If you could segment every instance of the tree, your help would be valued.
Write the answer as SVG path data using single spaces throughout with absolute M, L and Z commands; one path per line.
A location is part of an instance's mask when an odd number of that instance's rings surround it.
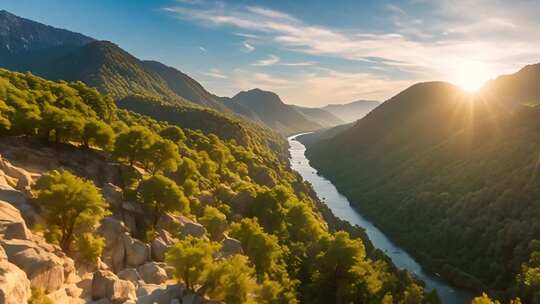
M 225 215 L 219 209 L 209 206 L 205 206 L 203 216 L 199 220 L 200 223 L 205 226 L 210 235 L 212 239 L 216 240 L 220 239 L 224 232 L 227 228 L 227 219 Z
M 84 126 L 82 138 L 84 146 L 88 147 L 91 145 L 98 147 L 104 150 L 108 150 L 112 147 L 114 140 L 114 132 L 110 126 L 102 122 L 95 119 L 91 119 L 86 121 Z
M 320 303 L 348 303 L 358 299 L 364 292 L 362 283 L 365 279 L 368 272 L 366 270 L 368 265 L 365 260 L 365 249 L 361 241 L 351 239 L 346 232 L 340 231 L 332 235 L 326 235 L 320 242 L 320 249 L 314 260 L 313 265 L 316 265 L 311 278 L 312 284 L 311 289 L 314 293 L 313 297 Z
M 183 281 L 187 289 L 194 292 L 194 286 L 203 284 L 205 278 L 206 272 L 213 262 L 213 253 L 217 250 L 218 245 L 205 240 L 188 236 L 187 238 L 178 242 L 166 252 L 166 262 L 174 268 L 176 278 Z
M 52 131 L 54 131 L 55 138 L 55 142 L 73 141 L 77 141 L 81 140 L 84 126 L 84 119 L 76 112 L 63 109 L 47 104 L 42 113 L 41 132 L 48 140 Z
M 186 140 L 186 136 L 182 129 L 176 126 L 169 126 L 161 130 L 159 134 L 162 138 L 170 140 L 174 142 L 175 143 Z
M 239 240 L 242 244 L 243 250 L 255 266 L 258 280 L 262 281 L 266 273 L 270 274 L 275 271 L 281 258 L 282 250 L 275 236 L 265 233 L 262 228 L 255 219 L 246 218 L 231 226 L 231 236 Z
M 64 251 L 69 252 L 72 244 L 74 233 L 81 233 L 91 231 L 96 223 L 100 221 L 104 216 L 108 214 L 107 205 L 99 191 L 92 182 L 78 177 L 67 171 L 52 171 L 43 175 L 36 183 L 35 188 L 37 191 L 37 201 L 44 210 L 47 223 L 53 228 L 57 227 L 59 232 L 58 243 Z
M 184 213 L 189 213 L 189 202 L 175 182 L 165 176 L 159 175 L 154 175 L 142 181 L 138 188 L 138 193 L 144 206 L 153 211 L 154 217 L 152 227 L 155 228 L 160 217 L 164 212 L 177 211 Z
M 209 295 L 212 299 L 221 301 L 228 304 L 259 303 L 265 302 L 255 302 L 254 295 L 257 290 L 257 285 L 254 278 L 254 271 L 249 265 L 246 257 L 241 255 L 234 255 L 230 257 L 213 263 L 209 268 L 205 277 L 205 281 L 199 293 L 203 292 Z
M 153 175 L 159 172 L 167 171 L 171 172 L 177 170 L 177 164 L 180 158 L 178 152 L 178 148 L 176 144 L 169 140 L 158 140 L 149 147 L 144 153 L 144 162 L 146 165 L 146 167 Z
M 136 161 L 142 161 L 144 158 L 147 149 L 154 143 L 155 139 L 155 135 L 150 131 L 146 128 L 139 126 L 135 126 L 137 127 L 132 127 L 117 136 L 114 149 L 114 152 L 118 158 L 125 159 L 127 160 L 131 167 Z
M 96 236 L 90 233 L 84 233 L 76 238 L 76 243 L 77 251 L 79 254 L 81 260 L 88 263 L 96 264 L 99 257 L 101 257 L 103 250 L 105 246 L 105 241 L 104 237 Z

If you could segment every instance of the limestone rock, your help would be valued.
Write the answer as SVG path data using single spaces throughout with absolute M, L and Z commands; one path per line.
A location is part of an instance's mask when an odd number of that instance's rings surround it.
M 102 188 L 102 192 L 103 196 L 110 205 L 114 208 L 119 208 L 122 206 L 123 202 L 123 192 L 121 188 L 111 183 L 106 183 Z
M 103 299 L 104 298 L 109 300 L 113 303 L 122 303 L 129 300 L 136 298 L 135 287 L 133 283 L 129 281 L 120 279 L 110 271 L 96 271 L 94 275 L 92 282 L 92 298 L 95 300 Z
M 206 230 L 203 225 L 193 222 L 186 222 L 181 228 L 181 237 L 183 238 L 187 236 L 192 236 L 197 238 L 201 238 L 202 237 L 206 234 Z
M 102 219 L 101 223 L 96 232 L 105 238 L 105 247 L 102 256 L 103 262 L 113 269 L 115 271 L 119 271 L 124 268 L 125 250 L 123 240 L 123 236 L 127 231 L 127 227 L 119 220 L 111 217 L 107 217 Z
M 20 268 L 4 259 L 0 259 L 0 303 L 5 304 L 15 304 L 26 303 L 31 295 L 30 282 L 24 272 Z
M 6 202 L 0 200 L 0 236 L 5 239 L 17 239 L 30 240 L 32 236 L 30 231 L 27 228 L 24 220 L 21 215 L 19 210 L 12 205 Z
M 165 259 L 165 253 L 169 247 L 161 238 L 155 238 L 151 243 L 151 247 L 152 259 L 155 261 L 159 262 L 163 262 Z
M 43 288 L 47 292 L 51 292 L 60 288 L 65 281 L 64 266 L 65 263 L 63 259 L 39 246 L 33 242 L 25 240 L 0 240 L 1 245 L 3 246 L 10 262 L 16 265 L 25 272 L 33 287 Z
M 117 273 L 118 278 L 122 279 L 123 280 L 127 280 L 133 282 L 134 284 L 138 284 L 139 281 L 142 280 L 139 274 L 135 268 L 127 268 Z
M 126 262 L 127 266 L 136 267 L 141 265 L 147 261 L 149 257 L 150 250 L 148 246 L 142 242 L 138 240 L 133 238 L 127 234 L 124 234 L 122 237 L 125 250 Z
M 145 283 L 154 284 L 161 284 L 167 281 L 168 277 L 167 272 L 156 263 L 154 262 L 150 262 L 138 267 L 138 271 L 141 277 Z
M 184 291 L 183 285 L 174 284 L 176 285 L 169 285 L 165 287 L 155 288 L 150 291 L 150 293 L 148 289 L 146 295 L 141 294 L 137 300 L 137 304 L 156 304 L 154 303 L 163 304 L 167 304 L 171 303 L 175 299 L 177 299 L 181 297 Z M 157 284 L 152 286 L 158 286 Z
M 222 245 L 221 252 L 223 257 L 225 257 L 237 254 L 241 254 L 243 253 L 242 246 L 241 242 L 239 240 L 226 236 L 222 241 Z

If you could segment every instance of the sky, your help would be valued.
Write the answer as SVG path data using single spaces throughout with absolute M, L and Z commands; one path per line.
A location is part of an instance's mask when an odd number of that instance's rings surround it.
M 515 72 L 525 65 L 540 62 L 540 0 L 401 0 L 288 1 L 134 0 L 50 0 L 1 0 L 0 7 L 20 16 L 54 26 L 76 31 L 98 39 L 112 41 L 139 58 L 157 60 L 186 72 L 213 93 L 223 96 L 231 96 L 242 90 L 259 88 L 276 92 L 287 103 L 314 107 L 363 99 L 386 100 L 415 82 L 436 80 L 449 81 L 471 91 L 497 75 Z

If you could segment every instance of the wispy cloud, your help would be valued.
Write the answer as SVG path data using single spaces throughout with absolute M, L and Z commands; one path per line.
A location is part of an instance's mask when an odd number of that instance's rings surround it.
M 242 43 L 243 49 L 246 53 L 250 53 L 254 51 L 255 49 L 255 47 L 246 41 L 245 41 Z
M 207 49 L 201 46 L 199 46 L 199 50 L 205 53 L 209 52 L 207 50 Z
M 357 30 L 347 30 L 312 24 L 284 12 L 257 6 L 232 5 L 225 3 L 190 6 L 177 5 L 166 9 L 178 18 L 192 21 L 204 26 L 229 28 L 240 37 L 258 40 L 257 45 L 267 43 L 282 50 L 324 57 L 333 57 L 345 60 L 369 63 L 367 69 L 371 74 L 352 73 L 335 70 L 304 75 L 300 78 L 289 77 L 289 81 L 310 86 L 302 88 L 305 94 L 318 91 L 323 96 L 330 97 L 329 93 L 334 89 L 340 89 L 344 92 L 354 92 L 359 97 L 372 97 L 377 98 L 390 97 L 402 85 L 422 80 L 445 80 L 454 81 L 463 75 L 469 66 L 481 66 L 486 78 L 514 71 L 521 66 L 540 60 L 538 50 L 540 46 L 540 1 L 526 1 L 482 0 L 471 1 L 467 0 L 412 0 L 386 6 L 385 22 L 391 22 L 385 29 L 362 28 Z M 283 62 L 279 57 L 286 57 L 276 50 L 275 54 L 251 64 L 255 66 L 304 66 L 315 65 L 310 62 Z M 293 88 L 282 89 L 292 96 L 297 96 Z M 399 78 L 389 71 L 397 71 L 401 73 Z M 344 85 L 339 85 L 336 81 L 341 81 Z
M 280 60 L 281 59 L 277 56 L 272 54 L 269 54 L 267 58 L 258 60 L 254 63 L 253 63 L 250 65 L 257 66 L 268 66 L 273 65 L 279 62 Z
M 203 73 L 204 75 L 215 78 L 223 79 L 227 79 L 228 77 L 218 69 L 216 68 L 211 68 L 210 71 Z

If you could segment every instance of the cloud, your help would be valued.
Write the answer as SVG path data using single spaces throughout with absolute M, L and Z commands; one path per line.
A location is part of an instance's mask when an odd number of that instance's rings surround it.
M 199 46 L 199 50 L 200 50 L 205 53 L 209 52 L 207 50 L 207 49 L 201 46 Z
M 279 62 L 280 60 L 280 58 L 279 57 L 272 54 L 269 54 L 267 58 L 258 60 L 254 63 L 253 63 L 250 65 L 257 66 L 268 66 L 273 65 Z
M 316 62 L 310 61 L 306 61 L 304 62 L 295 62 L 281 63 L 278 65 L 285 66 L 312 66 L 316 64 Z
M 245 40 L 242 44 L 243 47 L 245 52 L 248 53 L 250 53 L 254 51 L 255 49 L 255 47 L 250 44 L 246 41 Z
M 229 77 L 224 74 L 218 69 L 217 68 L 213 68 L 209 71 L 202 74 L 204 75 L 215 78 L 223 79 L 227 79 Z

